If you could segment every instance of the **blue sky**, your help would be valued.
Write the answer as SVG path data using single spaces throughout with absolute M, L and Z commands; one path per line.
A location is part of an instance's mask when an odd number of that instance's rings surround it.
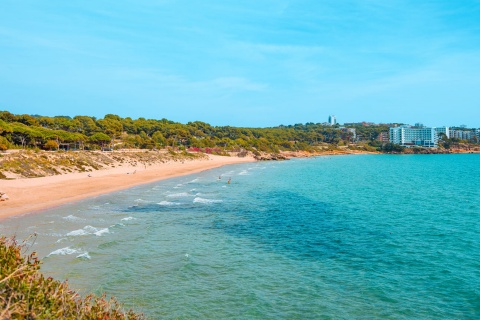
M 162 0 L 86 1 L 74 0 L 26 1 L 2 0 L 0 4 L 0 108 L 16 114 L 69 115 L 92 115 L 100 118 L 109 113 L 127 117 L 164 118 L 184 123 L 198 120 L 217 125 L 260 127 L 326 121 L 329 114 L 334 114 L 340 123 L 359 121 L 421 123 L 434 126 L 465 124 L 470 127 L 480 127 L 480 0 L 437 1 L 333 0 Z

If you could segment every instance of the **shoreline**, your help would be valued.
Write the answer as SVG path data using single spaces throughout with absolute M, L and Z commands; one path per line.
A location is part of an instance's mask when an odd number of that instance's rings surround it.
M 84 199 L 130 188 L 136 186 L 163 180 L 196 173 L 231 164 L 253 162 L 257 161 L 251 157 L 240 158 L 209 155 L 207 159 L 198 159 L 181 162 L 173 161 L 151 164 L 147 167 L 127 166 L 94 171 L 89 173 L 73 173 L 37 178 L 27 178 L 12 180 L 1 180 L 1 191 L 7 193 L 10 199 L 0 202 L 0 221 L 13 216 L 31 214 Z
M 226 165 L 259 161 L 283 160 L 324 156 L 354 155 L 367 154 L 380 154 L 382 153 L 353 150 L 330 150 L 319 153 L 297 152 L 281 152 L 281 158 L 247 156 L 247 157 L 209 155 L 204 158 L 200 158 L 183 161 L 179 160 L 171 160 L 164 162 L 151 162 L 146 165 L 138 163 L 126 164 L 116 167 L 108 167 L 88 172 L 75 172 L 35 178 L 22 178 L 10 180 L 0 180 L 0 192 L 8 194 L 9 200 L 0 202 L 0 222 L 9 217 L 35 213 L 69 203 L 154 182 L 201 172 Z M 447 154 L 477 153 L 476 152 L 453 152 Z

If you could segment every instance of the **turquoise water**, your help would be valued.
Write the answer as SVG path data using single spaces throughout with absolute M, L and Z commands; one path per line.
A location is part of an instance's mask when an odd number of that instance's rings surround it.
M 38 236 L 32 246 L 44 260 L 43 271 L 60 279 L 68 278 L 71 286 L 84 292 L 108 293 L 152 318 L 185 319 L 469 319 L 480 318 L 480 155 L 368 155 L 325 157 L 234 165 L 139 187 L 83 201 L 39 214 L 16 218 L 1 222 L 0 233 L 15 233 L 21 238 L 36 232 Z

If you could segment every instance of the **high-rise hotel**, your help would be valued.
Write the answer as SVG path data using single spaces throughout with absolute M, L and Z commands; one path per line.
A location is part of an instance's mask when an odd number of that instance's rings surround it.
M 449 135 L 449 127 L 425 127 L 420 125 L 412 127 L 412 126 L 405 125 L 398 127 L 390 127 L 390 142 L 393 143 L 398 144 L 402 146 L 409 147 L 417 146 L 422 147 L 434 148 L 438 147 L 438 142 L 439 134 L 441 133 L 445 134 L 448 139 Z

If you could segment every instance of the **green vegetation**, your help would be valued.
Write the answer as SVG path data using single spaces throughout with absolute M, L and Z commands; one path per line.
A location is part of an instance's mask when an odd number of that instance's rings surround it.
M 105 294 L 100 297 L 89 295 L 83 298 L 69 288 L 67 282 L 60 282 L 48 277 L 44 277 L 40 272 L 40 262 L 34 253 L 24 257 L 22 252 L 25 248 L 25 244 L 19 244 L 12 238 L 0 237 L 0 319 L 133 319 L 144 319 L 143 315 L 134 313 L 132 310 L 124 311 L 120 304 L 113 298 L 107 299 Z
M 3 110 L 0 114 L 0 137 L 4 137 L 3 143 L 9 148 L 38 148 L 48 150 L 55 150 L 56 145 L 51 141 L 57 142 L 59 149 L 70 150 L 95 150 L 99 149 L 108 150 L 127 148 L 156 149 L 164 148 L 168 146 L 183 149 L 195 148 L 203 150 L 210 149 L 219 154 L 223 154 L 227 151 L 243 151 L 277 153 L 281 151 L 307 151 L 312 152 L 326 150 L 331 146 L 346 146 L 356 142 L 353 133 L 335 126 L 328 126 L 321 124 L 308 123 L 268 128 L 239 128 L 227 126 L 215 127 L 203 122 L 198 121 L 182 124 L 164 119 L 158 120 L 141 118 L 134 120 L 128 117 L 122 118 L 116 115 L 108 114 L 102 119 L 84 116 L 67 117 L 63 116 L 51 117 L 24 115 L 15 115 Z M 359 126 L 356 131 L 366 139 L 374 140 L 385 127 L 367 127 Z
M 209 150 L 215 154 L 226 155 L 230 152 L 240 152 L 249 151 L 257 155 L 264 153 L 277 154 L 281 151 L 291 152 L 302 151 L 313 153 L 343 149 L 361 151 L 395 153 L 408 152 L 403 147 L 393 145 L 385 141 L 389 130 L 388 126 L 365 123 L 352 123 L 345 127 L 311 123 L 265 128 L 249 128 L 225 126 L 215 126 L 199 121 L 183 124 L 163 119 L 159 120 L 140 118 L 135 120 L 129 117 L 123 118 L 109 113 L 102 119 L 86 116 L 69 117 L 65 116 L 48 117 L 36 115 L 15 115 L 7 111 L 0 111 L 0 152 L 7 149 L 82 150 L 101 150 L 108 151 L 129 148 L 154 150 L 170 147 L 176 150 L 202 151 Z M 440 148 L 445 150 L 471 144 L 478 146 L 478 140 L 476 136 L 472 141 L 458 141 L 458 139 L 441 139 Z

